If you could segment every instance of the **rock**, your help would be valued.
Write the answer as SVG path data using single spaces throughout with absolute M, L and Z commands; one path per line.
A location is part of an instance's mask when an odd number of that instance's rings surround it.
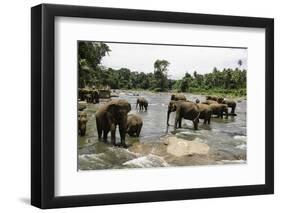
M 79 101 L 78 104 L 78 110 L 81 111 L 85 109 L 86 109 L 87 105 L 87 102 L 83 101 Z
M 207 155 L 209 151 L 209 147 L 207 144 L 203 143 L 202 144 L 202 140 L 198 138 L 196 138 L 193 140 L 186 140 L 179 138 L 175 137 L 177 136 L 172 136 L 167 138 L 168 142 L 167 151 L 168 153 L 177 157 L 181 157 L 182 156 L 198 154 L 201 155 Z
M 128 161 L 122 164 L 125 166 L 127 166 L 130 168 L 145 168 L 162 167 L 166 167 L 170 165 L 164 160 L 164 159 L 160 157 L 155 155 L 150 154 L 145 156 L 144 156 Z

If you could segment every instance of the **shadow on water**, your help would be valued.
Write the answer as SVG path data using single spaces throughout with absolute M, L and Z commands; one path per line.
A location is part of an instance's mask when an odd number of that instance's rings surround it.
M 126 92 L 120 92 L 119 98 L 125 99 L 131 104 L 132 108 L 130 114 L 137 114 L 141 116 L 143 120 L 143 125 L 140 138 L 126 136 L 126 144 L 130 147 L 127 149 L 112 146 L 110 143 L 99 142 L 97 136 L 96 126 L 94 113 L 99 106 L 94 104 L 88 104 L 87 110 L 88 118 L 86 137 L 78 137 L 78 148 L 79 170 L 107 169 L 132 168 L 195 165 L 217 164 L 236 163 L 242 163 L 246 161 L 246 100 L 239 102 L 236 109 L 237 116 L 229 116 L 229 119 L 212 118 L 211 125 L 205 124 L 200 120 L 198 131 L 193 130 L 193 125 L 191 121 L 183 120 L 182 128 L 175 131 L 172 125 L 167 127 L 166 123 L 167 115 L 167 109 L 170 98 L 170 94 L 166 93 L 160 93 L 140 92 L 139 95 L 144 97 L 149 101 L 148 111 L 140 111 L 136 109 L 136 101 L 138 97 Z M 175 158 L 168 155 L 163 141 L 166 137 L 171 135 L 175 135 L 179 138 L 190 140 L 200 139 L 210 147 L 210 154 L 206 157 L 195 157 Z M 204 100 L 205 96 L 186 94 L 187 98 L 193 101 L 197 98 Z M 171 113 L 170 120 L 170 124 L 175 120 L 175 113 Z M 116 133 L 117 143 L 120 141 L 120 137 Z

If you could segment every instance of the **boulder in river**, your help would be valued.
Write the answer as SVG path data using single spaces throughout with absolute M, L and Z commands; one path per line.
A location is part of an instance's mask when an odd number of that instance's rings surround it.
M 167 150 L 168 153 L 177 157 L 181 157 L 182 156 L 198 154 L 201 155 L 206 155 L 209 153 L 209 149 L 210 149 L 208 145 L 202 142 L 202 139 L 196 138 L 193 140 L 187 140 L 179 138 L 178 138 L 175 136 L 171 136 L 166 138 Z
M 79 101 L 78 104 L 78 110 L 81 111 L 87 108 L 87 102 L 85 101 Z

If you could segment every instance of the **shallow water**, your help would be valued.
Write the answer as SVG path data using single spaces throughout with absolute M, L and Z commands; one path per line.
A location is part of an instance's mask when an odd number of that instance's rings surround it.
M 236 112 L 237 116 L 229 116 L 229 119 L 212 118 L 210 125 L 204 124 L 201 119 L 197 132 L 193 130 L 193 126 L 191 121 L 183 120 L 182 124 L 183 128 L 173 131 L 173 126 L 167 128 L 166 124 L 167 114 L 167 109 L 171 94 L 165 93 L 135 92 L 147 99 L 149 103 L 147 112 L 136 110 L 136 101 L 138 97 L 131 93 L 125 91 L 119 93 L 119 98 L 125 99 L 131 104 L 132 108 L 130 114 L 139 114 L 143 119 L 143 127 L 139 138 L 126 136 L 126 144 L 130 145 L 128 149 L 113 146 L 109 143 L 98 142 L 94 112 L 99 108 L 99 104 L 88 104 L 87 109 L 88 119 L 86 136 L 82 137 L 78 136 L 78 170 L 108 169 L 131 168 L 165 167 L 170 166 L 204 165 L 219 164 L 230 164 L 245 163 L 247 147 L 246 142 L 247 138 L 246 133 L 246 100 L 241 100 L 237 103 Z M 210 147 L 209 155 L 196 155 L 177 157 L 167 153 L 167 146 L 162 142 L 170 135 L 175 135 L 179 138 L 190 140 L 194 140 L 196 137 L 200 139 Z M 204 100 L 205 96 L 186 94 L 186 96 L 189 100 L 194 101 L 198 98 Z M 170 124 L 174 123 L 174 117 L 175 113 L 171 113 L 170 120 Z M 118 131 L 116 131 L 117 143 L 120 142 Z M 110 142 L 110 133 L 108 139 Z

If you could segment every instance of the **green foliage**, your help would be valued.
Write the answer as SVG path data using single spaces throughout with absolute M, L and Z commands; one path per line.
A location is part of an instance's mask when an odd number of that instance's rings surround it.
M 221 71 L 216 68 L 214 68 L 212 73 L 208 73 L 203 75 L 199 75 L 195 70 L 192 77 L 188 72 L 184 78 L 175 83 L 173 89 L 183 92 L 201 93 L 206 94 L 221 94 L 239 96 L 246 96 L 246 70 L 241 70 L 237 68 L 233 70 L 234 69 L 224 69 Z
M 102 42 L 97 42 L 79 41 L 78 46 L 78 58 L 79 80 L 79 87 L 83 87 L 95 85 L 99 82 L 100 76 L 105 73 L 103 73 L 103 69 L 100 65 L 102 58 L 111 51 L 109 47 L 109 46 Z M 103 75 L 101 78 L 103 79 Z
M 101 66 L 101 61 L 103 57 L 111 51 L 108 45 L 102 42 L 78 42 L 78 56 L 79 78 L 79 87 L 96 86 L 97 88 L 109 86 L 112 89 L 132 89 L 151 90 L 157 92 L 164 92 L 170 90 L 178 92 L 187 92 L 207 94 L 215 94 L 239 96 L 246 96 L 246 70 L 240 70 L 239 68 L 233 69 L 228 69 L 218 70 L 215 66 L 211 73 L 199 74 L 195 70 L 192 75 L 187 72 L 183 78 L 178 80 L 168 79 L 168 68 L 170 64 L 167 60 L 156 60 L 154 63 L 154 68 L 153 72 L 148 73 L 133 71 L 127 68 L 114 69 Z M 238 60 L 237 64 L 240 68 L 242 64 L 242 60 Z
M 154 78 L 153 87 L 156 88 L 161 91 L 166 91 L 168 88 L 168 79 L 167 77 L 168 67 L 170 63 L 166 60 L 156 60 L 154 64 Z

